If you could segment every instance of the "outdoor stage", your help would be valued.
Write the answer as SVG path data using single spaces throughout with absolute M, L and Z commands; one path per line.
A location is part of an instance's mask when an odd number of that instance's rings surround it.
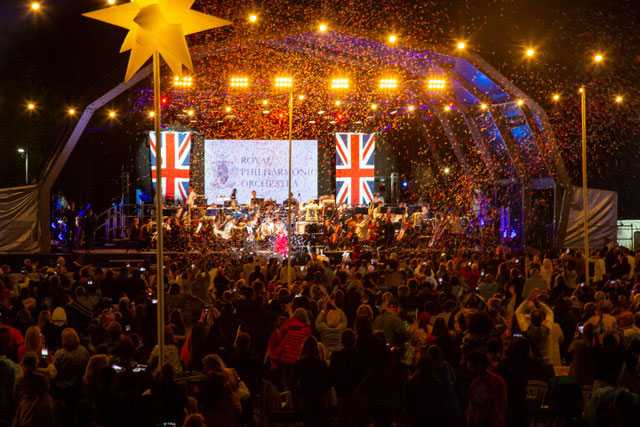
M 280 204 L 286 196 L 287 93 L 273 88 L 274 72 L 284 68 L 292 69 L 293 193 L 305 202 L 323 195 L 333 195 L 339 204 L 368 205 L 377 191 L 389 206 L 428 204 L 437 211 L 478 217 L 477 199 L 484 199 L 500 221 L 499 237 L 520 248 L 537 241 L 556 247 L 564 242 L 571 188 L 544 110 L 478 56 L 466 51 L 462 56 L 447 49 L 416 50 L 390 47 L 382 42 L 333 32 L 327 34 L 307 33 L 261 41 L 236 39 L 194 48 L 195 84 L 192 89 L 172 88 L 162 109 L 166 140 L 163 170 L 164 195 L 183 204 L 190 190 L 206 198 L 206 204 L 224 205 L 234 187 L 239 202 L 246 201 L 252 189 L 260 199 L 274 198 Z M 48 252 L 51 223 L 59 217 L 48 210 L 50 194 L 61 171 L 88 124 L 95 110 L 136 85 L 144 86 L 131 94 L 130 103 L 135 112 L 145 118 L 152 94 L 147 85 L 148 67 L 92 104 L 83 115 L 65 146 L 56 151 L 38 187 L 13 191 L 9 197 L 38 199 L 36 210 L 22 210 L 1 224 L 13 232 L 0 237 L 0 252 Z M 118 198 L 125 204 L 152 198 L 153 159 L 148 129 L 128 143 L 137 148 L 135 171 L 128 179 L 131 184 Z M 307 144 L 305 150 L 295 153 L 300 144 Z

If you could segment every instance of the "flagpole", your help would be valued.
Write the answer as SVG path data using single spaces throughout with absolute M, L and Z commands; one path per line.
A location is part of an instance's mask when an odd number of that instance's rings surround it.
M 154 101 L 154 122 L 156 141 L 155 147 L 156 163 L 156 190 L 155 194 L 156 210 L 157 236 L 156 248 L 157 268 L 156 272 L 157 286 L 157 340 L 159 348 L 158 368 L 161 369 L 164 364 L 165 357 L 164 312 L 164 278 L 163 255 L 164 246 L 163 231 L 163 200 L 162 183 L 161 122 L 160 63 L 159 52 L 156 50 L 153 55 L 153 79 Z

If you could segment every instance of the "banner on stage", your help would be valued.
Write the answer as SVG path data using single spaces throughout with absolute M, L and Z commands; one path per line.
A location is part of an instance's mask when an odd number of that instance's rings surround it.
M 192 140 L 192 132 L 161 131 L 162 182 L 162 192 L 165 200 L 173 200 L 177 202 L 182 202 L 186 201 L 189 193 L 190 173 L 190 159 Z M 155 191 L 156 179 L 156 158 L 155 154 L 156 144 L 156 136 L 154 130 L 148 133 L 150 138 L 149 142 L 152 183 Z
M 372 201 L 375 187 L 375 146 L 376 134 L 354 133 L 336 133 L 336 200 L 337 204 L 367 205 Z
M 233 190 L 237 190 L 236 201 L 244 205 L 250 201 L 252 191 L 256 191 L 257 198 L 274 200 L 280 203 L 288 198 L 288 140 L 205 140 L 205 195 L 210 203 L 218 203 L 222 200 L 229 197 Z M 292 145 L 292 190 L 294 197 L 302 202 L 318 198 L 318 148 L 316 140 L 293 140 Z

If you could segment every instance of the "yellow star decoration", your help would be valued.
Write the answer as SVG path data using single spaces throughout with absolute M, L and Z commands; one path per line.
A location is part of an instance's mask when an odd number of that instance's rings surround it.
M 121 27 L 129 30 L 121 48 L 120 52 L 131 50 L 131 54 L 126 72 L 125 81 L 130 79 L 157 50 L 170 67 L 174 74 L 181 75 L 183 66 L 193 71 L 193 66 L 185 36 L 210 29 L 231 24 L 229 21 L 192 10 L 191 7 L 195 0 L 133 0 L 129 3 L 114 6 L 83 14 L 83 16 Z

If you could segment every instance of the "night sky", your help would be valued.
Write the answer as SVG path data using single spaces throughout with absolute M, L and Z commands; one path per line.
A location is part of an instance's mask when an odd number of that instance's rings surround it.
M 619 193 L 619 217 L 640 217 L 640 192 L 636 191 L 640 169 L 638 100 L 640 57 L 640 3 L 632 0 L 517 0 L 391 1 L 385 0 L 339 1 L 277 1 L 247 2 L 198 0 L 194 7 L 234 21 L 236 28 L 190 39 L 192 46 L 206 38 L 219 37 L 246 25 L 245 18 L 249 10 L 259 10 L 261 17 L 260 30 L 266 37 L 278 33 L 308 30 L 321 18 L 326 18 L 335 30 L 379 38 L 391 31 L 399 33 L 403 44 L 413 46 L 450 45 L 460 37 L 467 39 L 470 47 L 546 109 L 554 127 L 566 163 L 575 183 L 579 183 L 579 101 L 576 90 L 582 82 L 589 86 L 589 126 L 590 186 L 614 190 Z M 128 55 L 117 53 L 125 32 L 81 17 L 81 13 L 105 6 L 105 0 L 48 0 L 43 3 L 43 13 L 37 16 L 28 12 L 28 1 L 2 0 L 0 4 L 0 139 L 0 185 L 23 184 L 24 170 L 16 148 L 29 145 L 33 177 L 54 147 L 68 135 L 74 122 L 64 115 L 70 104 L 79 109 L 122 80 Z M 96 117 L 89 132 L 95 135 L 80 143 L 79 152 L 102 150 L 105 159 L 116 161 L 123 153 L 112 146 L 121 138 L 129 138 L 135 131 L 121 128 L 127 123 L 125 118 L 117 125 L 110 125 L 102 118 Z M 597 49 L 606 52 L 606 62 L 596 69 L 590 62 L 590 57 Z M 535 46 L 539 54 L 534 61 L 525 61 L 522 50 L 529 45 Z M 29 98 L 38 103 L 38 110 L 32 114 L 25 113 L 25 103 Z M 551 103 L 553 92 L 563 93 L 562 103 Z M 612 98 L 619 93 L 625 96 L 623 105 L 616 105 Z M 118 192 L 117 177 L 103 177 Z M 78 174 L 86 173 L 86 168 L 76 168 Z

